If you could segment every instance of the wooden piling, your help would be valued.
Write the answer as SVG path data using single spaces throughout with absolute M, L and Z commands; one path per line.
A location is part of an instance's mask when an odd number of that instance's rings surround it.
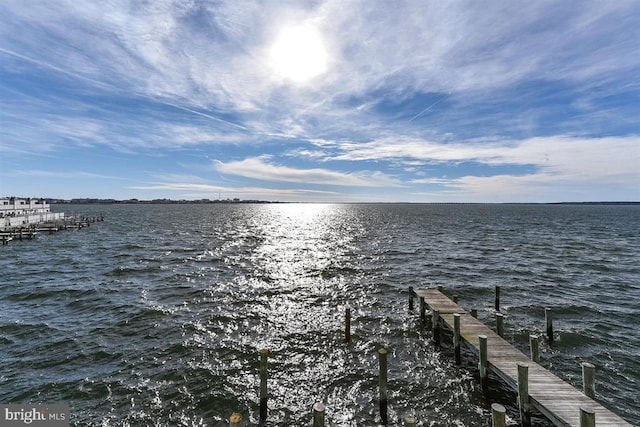
M 267 414 L 267 403 L 268 399 L 267 388 L 267 361 L 268 349 L 260 349 L 260 378 L 261 382 L 260 389 L 260 424 L 262 425 L 266 422 Z
M 452 297 L 452 301 L 457 304 L 458 303 L 458 299 L 459 299 L 458 295 L 453 295 Z
M 414 309 L 414 296 L 415 294 L 414 289 L 411 285 L 409 288 L 409 311 L 411 311 L 411 313 Z
M 425 302 L 424 297 L 420 297 L 420 317 L 423 322 L 426 318 L 426 306 Z
M 498 403 L 494 403 L 491 405 L 492 415 L 492 427 L 506 427 L 506 408 L 502 405 Z
M 416 427 L 417 425 L 417 421 L 415 417 L 411 415 L 409 415 L 404 417 L 404 427 Z
M 540 362 L 539 361 L 539 340 L 537 335 L 529 335 L 530 355 L 532 361 L 536 363 Z
M 231 415 L 229 419 L 229 423 L 230 427 L 242 427 L 242 415 L 236 412 Z
M 487 335 L 478 335 L 479 343 L 479 367 L 480 381 L 482 390 L 486 393 L 488 390 L 488 358 L 487 339 Z
M 553 326 L 552 313 L 551 308 L 545 308 L 545 315 L 546 329 L 547 337 L 549 342 L 553 342 L 554 338 L 553 337 Z
M 325 413 L 326 409 L 325 405 L 321 402 L 318 402 L 314 404 L 313 409 L 313 427 L 324 427 L 325 423 Z
M 590 363 L 583 362 L 582 364 L 583 392 L 585 395 L 595 400 L 595 366 Z
M 453 336 L 454 352 L 454 360 L 456 365 L 460 365 L 461 363 L 460 327 L 460 314 L 456 313 L 453 314 L 454 320 L 454 332 Z
M 387 351 L 385 348 L 381 348 L 378 350 L 379 360 L 379 387 L 380 399 L 379 403 L 381 422 L 384 426 L 388 424 L 388 415 L 387 408 L 388 404 L 387 389 Z
M 595 412 L 593 408 L 588 406 L 580 406 L 580 427 L 595 427 L 596 425 L 595 416 Z
M 349 306 L 347 306 L 345 310 L 345 341 L 348 343 L 352 342 L 351 341 L 351 310 Z
M 432 310 L 432 338 L 436 345 L 440 345 L 440 316 L 439 311 L 435 310 Z
M 494 307 L 496 312 L 499 312 L 500 310 L 500 286 L 495 286 L 495 300 Z
M 496 332 L 500 337 L 504 337 L 504 315 L 501 313 L 496 313 Z
M 471 308 L 470 312 L 471 316 L 477 319 L 478 315 L 478 311 L 477 308 L 473 307 L 475 308 Z
M 518 402 L 521 422 L 521 426 L 528 427 L 531 425 L 531 421 L 529 405 L 528 380 L 528 365 L 524 363 L 517 363 L 518 381 Z

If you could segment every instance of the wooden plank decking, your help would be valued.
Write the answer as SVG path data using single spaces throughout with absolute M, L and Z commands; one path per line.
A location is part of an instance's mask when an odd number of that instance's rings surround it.
M 596 426 L 618 426 L 622 427 L 631 425 L 621 418 L 538 364 L 534 363 L 530 358 L 503 339 L 481 322 L 473 317 L 437 289 L 424 289 L 414 291 L 418 297 L 423 298 L 430 310 L 439 311 L 441 321 L 453 331 L 454 313 L 460 314 L 460 335 L 463 341 L 467 342 L 479 352 L 479 335 L 487 335 L 488 359 L 489 369 L 511 387 L 517 390 L 517 362 L 527 363 L 529 367 L 529 395 L 531 404 L 556 425 L 580 427 L 580 406 L 589 406 L 595 410 Z

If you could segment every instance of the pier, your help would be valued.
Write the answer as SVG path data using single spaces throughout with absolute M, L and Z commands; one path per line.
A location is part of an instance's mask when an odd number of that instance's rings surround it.
M 67 216 L 63 213 L 50 213 L 50 205 L 42 199 L 20 199 L 12 197 L 8 199 L 0 199 L 0 237 L 3 247 L 13 240 L 33 239 L 40 232 L 52 233 L 62 230 L 84 228 L 95 222 L 103 221 L 103 217 L 76 216 Z
M 440 340 L 440 328 L 445 327 L 452 331 L 454 339 L 454 352 L 458 363 L 460 341 L 468 344 L 479 356 L 480 361 L 479 366 L 481 383 L 487 381 L 486 369 L 493 373 L 508 385 L 518 392 L 522 425 L 526 425 L 532 408 L 536 409 L 557 426 L 581 427 L 581 425 L 631 427 L 626 421 L 601 405 L 592 398 L 562 380 L 517 349 L 437 289 L 420 289 L 414 291 L 410 288 L 410 309 L 413 304 L 412 297 L 420 298 L 420 315 L 425 318 L 427 306 L 432 314 L 432 324 L 434 340 Z M 496 307 L 499 303 L 499 288 L 496 288 Z

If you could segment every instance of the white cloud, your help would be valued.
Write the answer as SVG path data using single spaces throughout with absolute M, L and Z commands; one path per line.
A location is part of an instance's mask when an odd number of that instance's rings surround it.
M 344 173 L 322 168 L 300 169 L 268 163 L 270 156 L 262 156 L 227 163 L 216 162 L 214 166 L 217 172 L 266 181 L 285 182 L 320 185 L 366 187 L 391 187 L 401 185 L 396 179 L 381 172 L 372 172 Z

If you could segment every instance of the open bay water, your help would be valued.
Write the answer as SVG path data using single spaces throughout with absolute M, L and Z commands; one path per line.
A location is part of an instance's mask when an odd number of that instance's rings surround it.
M 597 400 L 635 425 L 640 425 L 640 206 L 607 205 L 217 204 L 209 205 L 57 205 L 51 210 L 105 217 L 105 221 L 81 230 L 38 235 L 34 241 L 12 242 L 0 250 L 0 361 L 0 402 L 69 403 L 72 426 L 223 426 L 232 412 L 240 412 L 249 423 L 257 423 L 259 412 L 259 348 L 269 348 L 269 426 L 309 426 L 313 402 L 326 403 L 328 426 L 375 426 L 379 422 L 377 348 L 389 348 L 389 414 L 392 425 L 411 412 L 423 426 L 489 426 L 491 401 L 505 404 L 510 417 L 516 417 L 515 395 L 492 376 L 490 395 L 483 398 L 477 379 L 477 359 L 465 351 L 461 368 L 454 365 L 450 343 L 436 349 L 417 312 L 408 313 L 408 289 L 441 285 L 465 307 L 478 307 L 480 320 L 494 327 L 493 287 L 500 285 L 502 312 L 506 315 L 505 338 L 528 355 L 528 334 L 544 334 L 544 307 L 553 308 L 556 340 L 552 346 L 541 342 L 541 364 L 575 387 L 581 389 L 581 361 L 595 364 Z M 344 344 L 344 309 L 351 306 L 353 343 Z M 550 425 L 543 418 L 534 417 L 535 426 Z

